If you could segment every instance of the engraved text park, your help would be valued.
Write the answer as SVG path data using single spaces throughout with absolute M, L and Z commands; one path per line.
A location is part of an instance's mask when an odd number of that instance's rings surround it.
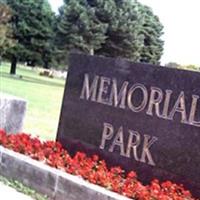
M 196 116 L 200 114 L 197 110 L 197 106 L 200 101 L 198 95 L 194 94 L 191 97 L 191 103 L 189 112 L 186 111 L 186 100 L 184 91 L 180 91 L 179 95 L 176 98 L 176 100 L 172 107 L 170 107 L 170 101 L 173 94 L 173 90 L 167 89 L 164 91 L 158 87 L 153 86 L 148 89 L 145 85 L 141 83 L 137 83 L 131 84 L 127 81 L 125 81 L 121 84 L 119 84 L 116 78 L 111 78 L 97 75 L 90 78 L 89 74 L 85 73 L 84 76 L 80 99 L 95 102 L 109 106 L 111 106 L 122 109 L 128 109 L 135 113 L 145 111 L 146 115 L 153 116 L 167 120 L 173 120 L 176 113 L 179 113 L 180 117 L 180 123 L 191 125 L 196 127 L 200 127 L 200 121 L 196 121 Z M 129 135 L 128 140 L 125 146 L 123 132 L 124 131 L 122 126 L 116 129 L 116 134 L 112 124 L 105 122 L 103 125 L 102 137 L 101 142 L 99 148 L 104 150 L 106 141 L 111 140 L 113 141 L 108 149 L 109 153 L 114 151 L 115 147 L 119 147 L 121 156 L 131 157 L 131 150 L 133 151 L 132 155 L 136 161 L 142 162 L 146 163 L 150 165 L 156 165 L 154 161 L 151 153 L 150 148 L 158 139 L 157 137 L 144 134 L 143 136 L 135 130 L 128 129 Z M 134 95 L 140 93 L 142 97 L 138 103 Z M 138 147 L 142 146 L 141 156 L 138 155 Z

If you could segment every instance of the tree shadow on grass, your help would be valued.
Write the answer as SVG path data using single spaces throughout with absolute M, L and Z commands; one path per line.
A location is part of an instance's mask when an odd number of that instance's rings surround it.
M 57 87 L 64 87 L 64 82 L 63 84 L 61 83 L 57 83 L 47 80 L 41 80 L 40 78 L 36 78 L 28 76 L 24 75 L 26 76 L 18 75 L 14 75 L 14 76 L 4 72 L 3 73 L 2 71 L 0 76 L 3 77 L 12 79 L 19 80 L 25 82 L 33 83 L 43 85 L 45 85 Z M 46 79 L 48 79 L 47 76 Z

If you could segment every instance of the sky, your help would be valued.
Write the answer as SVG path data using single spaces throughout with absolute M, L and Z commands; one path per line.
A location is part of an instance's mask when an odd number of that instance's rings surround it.
M 179 64 L 185 65 L 194 64 L 200 67 L 200 10 L 199 12 L 200 4 L 200 0 L 137 0 L 140 2 L 151 7 L 153 10 L 154 14 L 158 16 L 160 20 L 164 27 L 164 34 L 162 37 L 165 43 L 164 46 L 164 53 L 161 59 L 161 64 L 163 65 L 169 62 L 175 62 Z M 57 12 L 58 8 L 62 5 L 63 0 L 49 0 L 50 4 L 51 4 L 54 11 Z

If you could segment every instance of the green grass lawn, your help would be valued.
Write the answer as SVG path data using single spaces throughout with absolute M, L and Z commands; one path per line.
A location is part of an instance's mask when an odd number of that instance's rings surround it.
M 22 78 L 11 76 L 10 77 L 9 72 L 10 68 L 8 63 L 3 63 L 0 67 L 0 91 L 17 96 L 23 98 L 27 101 L 27 110 L 24 125 L 23 132 L 29 133 L 33 135 L 37 135 L 45 139 L 55 139 L 56 135 L 59 118 L 62 100 L 64 90 L 64 86 L 65 80 L 53 78 L 53 79 L 47 77 L 43 77 L 39 76 L 39 72 L 30 68 L 26 67 L 18 66 L 17 69 L 17 75 L 21 75 Z

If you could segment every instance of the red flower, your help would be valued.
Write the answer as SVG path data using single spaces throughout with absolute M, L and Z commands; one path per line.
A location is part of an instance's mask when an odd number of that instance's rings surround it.
M 38 139 L 40 138 L 32 138 L 31 136 L 24 133 L 13 135 L 6 135 L 6 132 L 0 128 L 0 145 L 13 150 L 17 152 L 22 153 L 29 156 L 34 159 L 41 161 L 53 167 L 60 169 L 69 173 L 77 175 L 82 177 L 92 183 L 100 185 L 106 188 L 124 195 L 131 198 L 139 200 L 194 200 L 194 199 L 189 191 L 184 189 L 182 185 L 178 185 L 169 181 L 161 183 L 156 179 L 152 181 L 150 185 L 144 186 L 137 178 L 137 174 L 133 171 L 129 172 L 125 177 L 125 172 L 119 167 L 113 167 L 110 169 L 108 169 L 104 160 L 99 160 L 98 155 L 93 155 L 92 157 L 88 157 L 85 153 L 79 152 L 72 158 L 60 143 L 52 141 L 47 141 L 43 142 Z

